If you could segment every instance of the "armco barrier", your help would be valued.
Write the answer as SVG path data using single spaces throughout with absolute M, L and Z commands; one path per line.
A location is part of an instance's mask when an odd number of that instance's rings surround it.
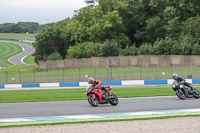
M 121 81 L 103 81 L 102 84 L 103 86 L 110 85 L 122 85 Z
M 0 85 L 0 88 L 5 88 L 4 85 Z
M 192 82 L 194 84 L 200 84 L 200 79 L 193 79 Z
M 167 80 L 144 80 L 144 85 L 158 85 L 163 84 L 167 85 Z
M 68 82 L 64 83 L 61 83 L 60 82 L 59 87 L 79 87 L 79 82 Z
M 65 82 L 63 83 L 36 83 L 30 84 L 5 84 L 0 85 L 0 88 L 20 88 L 37 87 L 85 87 L 89 84 L 86 82 Z M 172 79 L 168 79 L 166 80 L 135 80 L 119 81 L 103 81 L 102 84 L 104 86 L 110 85 L 113 86 L 127 86 L 144 85 L 171 85 L 173 81 Z M 187 82 L 194 84 L 200 84 L 200 79 L 186 79 Z
M 40 84 L 22 84 L 22 88 L 33 87 L 40 87 Z

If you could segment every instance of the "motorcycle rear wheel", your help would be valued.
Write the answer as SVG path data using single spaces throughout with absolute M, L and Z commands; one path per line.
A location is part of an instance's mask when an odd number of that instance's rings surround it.
M 113 94 L 109 95 L 113 98 L 109 98 L 109 102 L 110 104 L 115 106 L 116 105 L 119 103 L 118 98 L 116 95 Z
M 180 89 L 178 89 L 177 91 L 176 89 L 176 94 L 178 97 L 179 98 L 182 100 L 184 100 L 186 97 L 185 93 Z
M 194 91 L 193 95 L 195 99 L 199 99 L 200 97 L 199 91 L 196 89 L 194 89 Z
M 88 101 L 90 104 L 91 105 L 94 107 L 97 107 L 99 105 L 99 101 L 96 95 L 95 96 L 94 100 L 92 96 L 88 96 Z

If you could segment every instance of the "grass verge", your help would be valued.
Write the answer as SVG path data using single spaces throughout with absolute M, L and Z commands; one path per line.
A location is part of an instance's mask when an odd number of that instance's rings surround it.
M 27 64 L 35 64 L 36 66 L 36 62 L 34 60 L 34 56 L 32 55 L 28 55 L 23 61 Z
M 6 91 L 6 90 L 0 92 L 0 103 L 4 103 L 21 102 L 32 102 L 51 101 L 57 101 L 76 100 L 83 100 L 87 99 L 87 96 L 85 94 L 85 88 L 77 88 L 75 89 L 55 89 L 35 90 L 15 90 L 11 91 L 11 90 Z M 170 88 L 172 87 L 154 86 L 144 86 L 140 87 L 126 87 L 114 88 L 110 91 L 115 94 L 120 98 L 135 97 L 143 97 L 162 96 L 170 96 L 175 95 L 175 92 Z M 196 89 L 200 90 L 199 86 L 198 88 L 197 86 Z
M 11 39 L 24 40 L 28 37 L 30 40 L 35 40 L 35 35 L 33 34 L 29 34 L 15 33 L 0 33 L 0 39 Z
M 168 114 L 150 115 L 132 116 L 114 117 L 98 118 L 82 119 L 64 120 L 58 120 L 46 121 L 42 121 L 24 122 L 14 122 L 0 123 L 0 128 L 13 127 L 33 126 L 55 125 L 70 124 L 88 123 L 103 122 L 123 121 L 143 120 L 158 119 L 178 118 L 179 117 L 191 117 L 200 116 L 200 112 L 197 112 L 193 113 L 182 113 Z
M 50 101 L 56 101 L 75 100 L 83 100 L 87 99 L 87 96 L 83 93 L 85 93 L 85 88 L 79 88 L 77 89 L 57 89 L 37 90 L 27 90 L 5 91 L 1 91 L 0 96 L 0 103 L 20 102 L 31 102 Z M 175 94 L 171 88 L 172 87 L 165 87 L 159 86 L 161 87 L 132 87 L 114 88 L 110 91 L 115 94 L 120 98 L 127 97 L 142 97 L 161 96 L 166 96 L 173 95 Z

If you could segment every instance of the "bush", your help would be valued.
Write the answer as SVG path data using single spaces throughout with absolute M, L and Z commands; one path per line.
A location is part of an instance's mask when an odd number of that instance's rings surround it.
M 152 54 L 152 48 L 153 48 L 152 44 L 148 43 L 145 43 L 141 45 L 138 50 L 138 54 L 144 55 L 148 55 Z
M 125 49 L 120 49 L 120 54 L 118 55 L 124 56 L 137 55 L 137 47 L 136 49 L 135 45 L 131 46 L 130 47 L 128 46 L 127 45 Z
M 102 48 L 102 56 L 106 57 L 111 56 L 118 56 L 119 52 L 119 48 L 117 43 L 115 42 L 105 41 Z
M 51 54 L 46 58 L 49 60 L 62 60 L 63 59 L 59 53 L 57 52 L 55 52 Z
M 67 51 L 67 58 L 88 58 L 92 56 L 101 56 L 101 54 L 102 44 L 90 42 L 85 42 L 74 46 L 70 46 L 68 50 Z
M 196 44 L 198 43 L 194 44 L 192 51 L 192 54 L 195 55 L 200 55 L 200 44 Z
M 165 39 L 161 39 L 154 42 L 153 47 L 152 54 L 157 55 L 161 55 L 162 54 L 167 55 L 171 54 L 172 48 L 173 45 L 177 43 L 177 42 L 173 40 L 170 38 L 166 37 Z

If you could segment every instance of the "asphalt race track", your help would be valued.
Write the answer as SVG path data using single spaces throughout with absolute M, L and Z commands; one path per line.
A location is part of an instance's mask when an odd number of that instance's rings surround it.
M 33 47 L 27 44 L 17 42 L 11 41 L 4 41 L 0 40 L 2 42 L 11 43 L 19 46 L 23 48 L 23 52 L 20 53 L 14 56 L 13 56 L 7 60 L 13 64 L 25 64 L 23 61 L 24 58 L 29 55 L 33 53 L 35 50 Z
M 200 107 L 200 99 L 196 99 L 190 98 L 191 99 L 181 100 L 179 99 L 175 96 L 168 96 L 164 97 L 160 97 L 138 98 L 121 98 L 119 99 L 119 103 L 117 106 L 113 106 L 109 104 L 105 104 L 101 105 L 98 107 L 93 107 L 89 104 L 87 100 L 65 101 L 42 102 L 35 102 L 13 103 L 0 103 L 0 118 L 16 118 L 31 117 L 52 116 L 73 115 L 93 114 L 114 113 L 138 112 L 145 111 L 167 110 L 180 109 L 195 109 Z

